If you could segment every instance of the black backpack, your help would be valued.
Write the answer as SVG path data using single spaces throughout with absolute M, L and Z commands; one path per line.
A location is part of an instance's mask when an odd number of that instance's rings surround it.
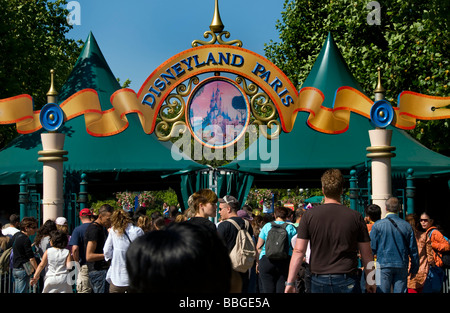
M 265 244 L 265 253 L 266 257 L 270 260 L 286 260 L 289 256 L 289 250 L 290 246 L 289 237 L 286 228 L 289 224 L 288 223 L 278 224 L 274 222 L 270 222 L 272 226 L 268 233 Z

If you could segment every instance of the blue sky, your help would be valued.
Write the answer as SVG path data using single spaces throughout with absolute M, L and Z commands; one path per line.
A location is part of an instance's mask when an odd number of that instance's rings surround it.
M 203 35 L 205 31 L 209 30 L 214 11 L 214 0 L 108 0 L 78 0 L 80 11 L 80 25 L 74 25 L 72 30 L 67 34 L 71 38 L 85 40 L 91 30 L 92 31 L 109 65 L 115 76 L 120 78 L 122 82 L 129 78 L 132 82 L 130 88 L 137 92 L 146 79 L 158 66 L 171 57 L 190 48 L 193 40 L 204 40 Z M 284 0 L 219 0 L 219 5 L 222 22 L 225 26 L 224 30 L 230 32 L 229 40 L 238 39 L 243 42 L 243 47 L 264 56 L 264 44 L 271 40 L 278 41 L 278 32 L 275 27 L 277 20 L 281 20 L 281 14 L 284 4 Z

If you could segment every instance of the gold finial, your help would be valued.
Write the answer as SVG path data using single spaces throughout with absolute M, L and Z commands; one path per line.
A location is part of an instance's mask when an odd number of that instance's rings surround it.
M 384 96 L 386 90 L 382 87 L 381 82 L 381 68 L 379 67 L 377 68 L 378 74 L 378 78 L 377 85 L 374 91 L 375 94 L 382 94 Z
M 219 10 L 218 0 L 215 0 L 215 7 L 213 19 L 209 29 L 215 33 L 220 33 L 223 31 L 224 27 L 224 26 L 221 20 Z
M 54 69 L 52 69 L 50 70 L 51 76 L 51 83 L 50 88 L 47 94 L 46 94 L 48 98 L 51 97 L 55 98 L 58 94 L 58 93 L 54 86 L 54 73 L 55 73 Z M 51 102 L 55 102 L 53 101 L 48 101 Z
M 215 9 L 213 19 L 208 31 L 205 32 L 203 36 L 205 38 L 211 37 L 210 41 L 194 40 L 192 43 L 192 48 L 197 47 L 200 45 L 212 45 L 217 42 L 222 45 L 235 45 L 242 48 L 242 41 L 236 40 L 225 41 L 222 37 L 229 38 L 231 34 L 227 31 L 223 31 L 224 27 L 220 17 L 219 9 L 218 0 L 215 0 Z

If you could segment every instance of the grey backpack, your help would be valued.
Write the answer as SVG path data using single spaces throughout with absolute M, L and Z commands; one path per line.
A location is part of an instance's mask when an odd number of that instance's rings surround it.
M 286 229 L 289 224 L 288 223 L 278 224 L 274 222 L 270 222 L 272 226 L 268 233 L 265 243 L 265 253 L 266 257 L 270 260 L 286 260 L 289 256 L 289 250 L 290 246 L 289 237 Z

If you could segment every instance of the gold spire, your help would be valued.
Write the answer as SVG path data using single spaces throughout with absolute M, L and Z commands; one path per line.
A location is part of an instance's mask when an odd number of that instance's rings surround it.
M 384 95 L 386 90 L 382 87 L 381 82 L 381 68 L 379 67 L 377 68 L 378 74 L 378 80 L 377 85 L 374 91 L 375 94 L 379 93 Z
M 220 33 L 223 31 L 224 27 L 224 26 L 221 20 L 219 10 L 218 0 L 215 0 L 215 7 L 213 19 L 209 29 L 215 33 Z
M 52 69 L 50 70 L 51 76 L 51 82 L 50 89 L 47 94 L 47 96 L 54 96 L 58 95 L 58 93 L 54 86 L 54 71 L 55 73 L 54 69 Z

